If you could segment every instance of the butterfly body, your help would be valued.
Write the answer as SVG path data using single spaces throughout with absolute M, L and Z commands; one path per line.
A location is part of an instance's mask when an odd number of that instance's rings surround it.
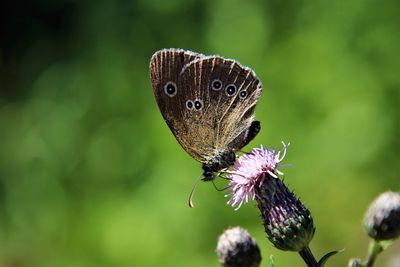
M 214 180 L 214 173 L 230 166 L 235 162 L 235 152 L 243 147 L 255 137 L 260 129 L 260 123 L 254 120 L 254 110 L 262 89 L 261 84 L 252 70 L 241 65 L 236 61 L 218 56 L 206 56 L 201 54 L 179 49 L 163 49 L 154 54 L 150 63 L 150 75 L 154 94 L 163 117 L 179 143 L 192 157 L 203 164 L 203 170 L 204 180 Z

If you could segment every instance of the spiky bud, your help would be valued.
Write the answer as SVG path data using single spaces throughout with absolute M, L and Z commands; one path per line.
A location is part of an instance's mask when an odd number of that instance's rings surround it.
M 369 236 L 375 240 L 379 241 L 386 240 L 394 239 L 400 236 L 400 192 L 392 192 L 388 191 L 381 194 L 371 203 L 365 215 L 364 220 L 364 226 Z
M 239 227 L 236 227 L 225 230 L 223 234 L 219 237 L 216 251 L 220 262 L 222 266 L 227 267 L 258 267 L 261 261 L 261 257 L 260 250 L 256 242 L 249 234 L 245 229 Z
M 265 230 L 269 239 L 275 247 L 282 250 L 295 251 L 299 252 L 309 244 L 313 237 L 315 230 L 312 217 L 309 211 L 284 184 L 282 180 L 271 177 L 266 177 L 260 187 L 256 189 L 257 193 L 256 192 L 258 206 L 262 214 Z

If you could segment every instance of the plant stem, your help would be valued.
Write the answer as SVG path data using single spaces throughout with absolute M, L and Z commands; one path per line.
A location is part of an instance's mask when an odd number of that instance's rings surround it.
M 366 265 L 368 267 L 372 267 L 377 257 L 383 250 L 384 249 L 380 243 L 374 240 L 373 239 L 370 243 Z
M 306 246 L 300 251 L 299 252 L 300 255 L 303 259 L 307 265 L 309 267 L 318 267 L 318 264 L 316 260 L 308 246 Z

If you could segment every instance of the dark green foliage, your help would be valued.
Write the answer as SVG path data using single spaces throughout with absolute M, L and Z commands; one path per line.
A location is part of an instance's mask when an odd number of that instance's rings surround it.
M 346 252 L 330 260 L 327 266 L 344 266 L 352 255 L 365 255 L 366 238 L 359 220 L 373 196 L 389 188 L 398 191 L 400 92 L 400 59 L 399 2 L 394 0 L 307 1 L 175 0 L 106 1 L 50 0 L 26 1 L 18 0 L 5 2 L 0 9 L 0 252 L 0 266 L 42 267 L 53 266 L 175 266 L 219 266 L 214 252 L 216 236 L 232 224 L 246 227 L 260 243 L 265 235 L 254 207 L 248 205 L 235 212 L 224 203 L 228 200 L 210 184 L 200 184 L 196 193 L 194 210 L 187 208 L 187 198 L 194 181 L 201 173 L 201 167 L 181 149 L 165 124 L 153 97 L 148 72 L 148 65 L 152 52 L 165 47 L 177 47 L 234 58 L 254 69 L 264 85 L 264 93 L 257 107 L 256 116 L 262 123 L 263 130 L 244 151 L 263 144 L 269 147 L 279 146 L 281 139 L 292 144 L 285 162 L 293 165 L 285 170 L 286 182 L 312 212 L 318 232 L 312 243 L 313 255 L 321 255 L 332 248 L 345 247 Z M 280 252 L 268 244 L 260 247 L 263 256 L 273 254 L 280 266 L 301 266 L 301 260 L 296 253 Z M 383 266 L 397 251 L 388 249 L 378 260 L 377 266 Z

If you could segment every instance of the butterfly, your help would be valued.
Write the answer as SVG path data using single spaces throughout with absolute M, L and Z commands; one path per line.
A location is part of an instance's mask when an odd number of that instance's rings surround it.
M 249 143 L 261 131 L 260 122 L 254 120 L 255 107 L 262 91 L 262 85 L 252 70 L 231 59 L 226 59 L 220 56 L 209 56 L 181 49 L 163 49 L 155 52 L 150 61 L 150 77 L 156 101 L 164 119 L 179 143 L 189 155 L 202 164 L 203 174 L 203 180 L 208 181 L 215 179 L 215 174 L 233 165 L 236 158 L 235 153 Z

